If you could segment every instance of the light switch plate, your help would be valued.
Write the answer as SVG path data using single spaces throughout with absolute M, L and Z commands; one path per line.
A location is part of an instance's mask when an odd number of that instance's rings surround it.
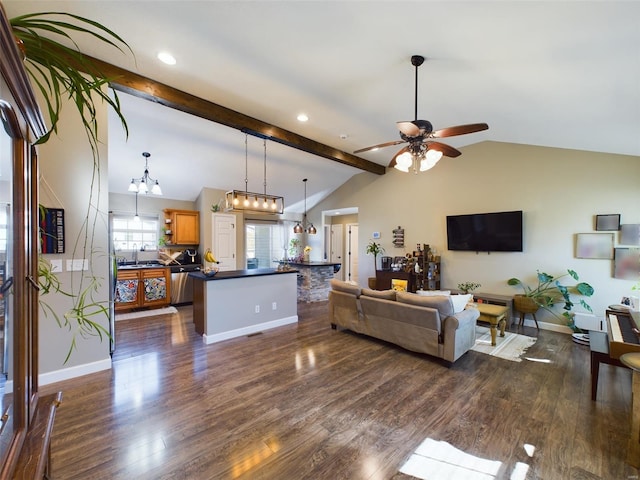
M 67 260 L 67 271 L 81 271 L 88 270 L 88 263 L 87 259 L 73 259 L 71 260 Z
M 58 260 L 52 260 L 50 261 L 51 267 L 51 272 L 54 273 L 62 272 L 63 270 L 63 264 L 61 259 L 56 259 Z

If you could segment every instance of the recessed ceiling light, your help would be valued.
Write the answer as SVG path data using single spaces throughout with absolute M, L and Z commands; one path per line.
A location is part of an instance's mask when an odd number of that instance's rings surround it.
M 175 65 L 176 61 L 175 57 L 168 52 L 162 52 L 158 53 L 157 58 L 167 65 Z
M 310 119 L 309 118 L 306 114 L 302 113 L 301 113 L 297 115 L 297 120 L 301 122 L 306 122 Z

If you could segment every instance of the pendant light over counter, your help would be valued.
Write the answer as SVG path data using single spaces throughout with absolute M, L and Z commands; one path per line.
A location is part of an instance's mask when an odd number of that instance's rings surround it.
M 307 221 L 307 214 L 306 199 L 307 195 L 306 188 L 306 183 L 308 180 L 307 178 L 303 179 L 304 187 L 304 214 L 302 223 L 298 222 L 293 229 L 294 233 L 299 234 L 303 233 L 312 234 L 312 235 L 317 233 L 317 231 L 313 224 Z
M 266 214 L 282 214 L 284 210 L 284 197 L 267 194 L 267 156 L 266 137 L 254 132 L 251 133 L 262 138 L 263 138 L 264 158 L 264 170 L 263 193 L 248 192 L 248 132 L 244 130 L 245 136 L 245 190 L 234 190 L 226 192 L 225 197 L 225 211 L 251 211 Z

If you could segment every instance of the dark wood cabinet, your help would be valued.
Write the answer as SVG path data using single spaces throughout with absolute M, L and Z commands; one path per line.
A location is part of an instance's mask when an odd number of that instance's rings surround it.
M 392 279 L 407 280 L 407 291 L 412 292 L 416 292 L 415 274 L 411 272 L 386 270 L 376 270 L 376 290 L 386 290 L 392 288 Z

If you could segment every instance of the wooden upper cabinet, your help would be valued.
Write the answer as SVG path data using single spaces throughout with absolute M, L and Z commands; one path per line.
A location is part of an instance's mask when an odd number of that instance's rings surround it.
M 200 237 L 199 211 L 184 210 L 164 209 L 165 217 L 165 223 L 167 219 L 169 222 L 164 224 L 165 233 L 171 244 L 178 245 L 199 245 Z

